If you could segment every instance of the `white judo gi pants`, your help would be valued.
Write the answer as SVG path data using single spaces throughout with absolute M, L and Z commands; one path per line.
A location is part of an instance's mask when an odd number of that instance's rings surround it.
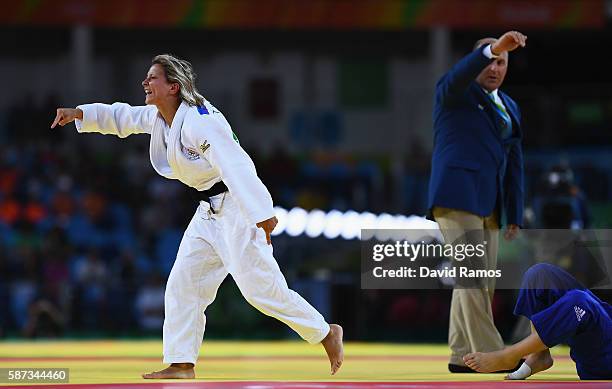
M 273 255 L 272 246 L 267 244 L 264 231 L 254 225 L 249 225 L 230 193 L 226 192 L 222 206 L 223 194 L 211 198 L 213 208 L 218 213 L 210 215 L 208 203 L 201 201 L 182 238 L 176 260 L 170 273 L 165 292 L 165 316 L 163 328 L 163 347 L 164 363 L 196 363 L 203 338 L 206 321 L 205 310 L 215 299 L 218 288 L 227 275 L 231 274 L 245 299 L 258 310 L 285 323 L 310 344 L 320 343 L 331 329 L 320 313 L 298 294 L 289 288 Z

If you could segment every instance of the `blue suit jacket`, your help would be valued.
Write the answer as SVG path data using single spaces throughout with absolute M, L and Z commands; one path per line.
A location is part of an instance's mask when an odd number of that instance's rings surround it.
M 500 217 L 500 224 L 505 219 L 507 223 L 522 225 L 523 213 L 523 165 L 521 141 L 522 136 L 520 110 L 515 102 L 508 96 L 500 91 L 498 93 L 512 119 L 513 134 L 508 140 L 502 140 L 501 136 L 503 120 L 495 110 L 493 104 L 475 79 L 482 70 L 492 62 L 482 53 L 486 45 L 466 56 L 437 82 L 433 114 L 434 126 L 434 145 L 432 157 L 432 167 L 429 191 L 429 210 L 436 206 L 458 209 L 482 216 L 489 216 L 497 207 Z

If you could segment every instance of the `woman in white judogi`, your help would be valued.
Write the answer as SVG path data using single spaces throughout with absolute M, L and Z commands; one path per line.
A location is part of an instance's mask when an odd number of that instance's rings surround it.
M 159 55 L 154 58 L 143 84 L 146 106 L 133 107 L 125 103 L 79 105 L 76 109 L 59 108 L 51 128 L 75 121 L 78 132 L 94 132 L 122 137 L 142 133 L 150 134 L 150 159 L 155 170 L 164 177 L 178 180 L 198 190 L 202 199 L 183 237 L 166 286 L 163 337 L 164 362 L 171 365 L 161 371 L 145 374 L 143 378 L 195 378 L 194 368 L 203 337 L 206 319 L 204 311 L 215 298 L 218 287 L 228 274 L 232 275 L 245 299 L 260 311 L 287 324 L 309 343 L 322 343 L 330 359 L 332 375 L 338 370 L 343 361 L 342 328 L 334 324 L 329 325 L 319 313 L 299 295 L 289 288 L 273 256 L 270 235 L 277 223 L 270 194 L 257 175 L 253 162 L 239 144 L 224 116 L 198 93 L 195 87 L 195 75 L 189 63 L 169 55 Z

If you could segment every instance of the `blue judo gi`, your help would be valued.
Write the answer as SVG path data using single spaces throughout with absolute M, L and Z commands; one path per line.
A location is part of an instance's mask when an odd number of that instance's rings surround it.
M 541 263 L 531 267 L 525 274 L 514 311 L 515 315 L 523 315 L 530 319 L 542 341 L 549 348 L 561 343 L 567 343 L 570 348 L 570 356 L 576 364 L 577 373 L 581 379 L 612 379 L 612 306 L 601 300 L 564 270 L 551 264 Z

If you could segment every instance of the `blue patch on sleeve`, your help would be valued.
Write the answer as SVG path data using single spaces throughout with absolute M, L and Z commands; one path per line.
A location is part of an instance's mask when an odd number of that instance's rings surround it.
M 198 112 L 202 115 L 207 114 L 209 114 L 209 112 L 205 106 L 201 106 L 197 107 Z

